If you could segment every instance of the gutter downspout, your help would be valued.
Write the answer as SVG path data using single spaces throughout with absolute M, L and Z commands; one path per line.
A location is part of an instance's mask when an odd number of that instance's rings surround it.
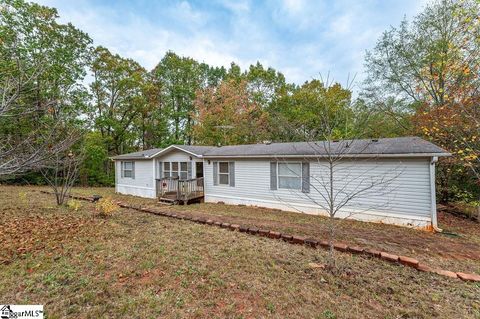
M 434 156 L 431 159 L 429 167 L 430 175 L 430 180 L 431 202 L 431 209 L 432 227 L 435 233 L 436 232 L 442 232 L 443 230 L 438 227 L 437 219 L 436 198 L 435 176 L 435 165 L 438 161 L 438 157 Z

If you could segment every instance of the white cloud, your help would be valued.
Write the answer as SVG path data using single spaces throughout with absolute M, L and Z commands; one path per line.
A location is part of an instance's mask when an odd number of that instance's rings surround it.
M 263 3 L 247 0 L 218 0 L 214 3 L 197 3 L 185 1 L 162 3 L 144 1 L 140 4 L 123 2 L 106 5 L 94 0 L 80 0 L 73 2 L 57 0 L 39 0 L 41 3 L 58 8 L 62 21 L 71 22 L 80 29 L 86 31 L 94 40 L 94 45 L 102 45 L 123 56 L 134 59 L 148 69 L 152 69 L 169 49 L 180 55 L 189 56 L 212 65 L 228 67 L 233 60 L 243 68 L 259 61 L 266 66 L 271 66 L 284 73 L 288 81 L 299 83 L 327 74 L 344 84 L 348 75 L 356 74 L 359 81 L 363 78 L 363 59 L 365 50 L 372 48 L 381 32 L 391 25 L 397 25 L 404 14 L 413 15 L 422 9 L 426 1 L 407 0 L 403 2 L 374 0 L 368 1 L 340 0 L 335 2 L 294 0 L 274 1 Z

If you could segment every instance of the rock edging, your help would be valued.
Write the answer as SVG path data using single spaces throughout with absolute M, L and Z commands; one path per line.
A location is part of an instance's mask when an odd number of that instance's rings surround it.
M 156 215 L 185 220 L 207 225 L 215 226 L 233 231 L 236 231 L 258 236 L 281 240 L 292 244 L 305 245 L 312 248 L 322 247 L 329 249 L 330 243 L 324 240 L 319 241 L 315 239 L 301 236 L 286 234 L 271 230 L 264 229 L 260 229 L 256 227 L 216 221 L 199 217 L 194 217 L 171 212 L 167 212 L 139 205 L 132 205 L 119 201 L 114 201 L 117 205 L 123 208 L 131 209 Z M 402 264 L 403 266 L 410 267 L 422 272 L 427 272 L 450 278 L 460 279 L 466 281 L 480 282 L 480 275 L 432 268 L 420 262 L 414 258 L 406 256 L 400 256 L 386 252 L 373 249 L 356 246 L 350 246 L 343 243 L 333 242 L 333 248 L 338 251 L 355 254 L 361 254 L 377 258 L 389 262 Z M 69 195 L 70 198 L 92 202 L 95 200 L 91 197 L 76 195 Z M 54 194 L 52 192 L 40 191 L 41 193 L 50 194 Z

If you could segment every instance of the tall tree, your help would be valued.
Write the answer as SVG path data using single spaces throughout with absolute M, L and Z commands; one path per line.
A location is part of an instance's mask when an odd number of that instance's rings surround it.
M 95 127 L 101 134 L 108 146 L 108 154 L 120 154 L 134 148 L 137 138 L 134 127 L 134 122 L 144 110 L 147 104 L 144 92 L 146 81 L 146 71 L 136 62 L 130 59 L 123 58 L 118 55 L 110 53 L 108 49 L 101 47 L 97 47 L 94 53 L 94 60 L 91 67 L 94 79 L 90 86 L 93 99 L 93 106 L 91 115 L 94 120 Z
M 262 141 L 266 135 L 267 114 L 255 100 L 249 92 L 245 80 L 238 83 L 233 80 L 223 82 L 219 87 L 209 87 L 203 90 L 197 92 L 197 97 L 195 101 L 196 112 L 195 116 L 194 137 L 196 142 L 200 144 L 213 145 L 221 145 L 255 143 Z
M 397 118 L 399 114 L 412 120 L 413 126 L 409 132 L 422 135 L 453 152 L 455 156 L 450 159 L 443 160 L 438 181 L 445 192 L 441 193 L 443 200 L 448 200 L 454 188 L 450 182 L 463 175 L 456 185 L 464 189 L 465 181 L 471 179 L 472 173 L 477 172 L 479 163 L 470 160 L 477 157 L 480 151 L 476 142 L 478 110 L 475 106 L 478 100 L 480 80 L 479 74 L 480 68 L 480 2 L 472 0 L 439 0 L 431 3 L 410 23 L 403 21 L 399 28 L 394 28 L 384 33 L 374 50 L 366 55 L 366 63 L 368 74 L 367 96 L 372 97 L 376 104 Z M 396 102 L 390 105 L 398 107 L 393 109 L 380 101 L 386 97 L 395 98 Z M 383 98 L 378 98 L 379 93 L 383 94 Z M 406 122 L 400 119 L 396 123 Z
M 21 1 L 4 0 L 0 8 L 0 78 L 0 94 L 2 98 L 0 106 L 0 175 L 16 174 L 43 167 L 48 160 L 65 151 L 74 143 L 76 134 L 72 129 L 82 127 L 81 113 L 85 112 L 85 91 L 81 83 L 88 61 L 91 39 L 84 33 L 69 24 L 64 25 L 57 22 L 58 16 L 55 9 Z
M 171 121 L 169 128 L 172 134 L 172 141 L 170 142 L 192 144 L 192 134 L 194 106 L 195 94 L 197 90 L 213 85 L 218 85 L 224 77 L 226 72 L 224 68 L 213 68 L 205 64 L 201 64 L 191 58 L 181 57 L 172 52 L 168 52 L 152 72 L 153 77 L 156 82 L 160 84 L 161 100 L 168 111 L 169 118 Z
M 286 91 L 270 109 L 270 116 L 272 135 L 277 139 L 285 141 L 304 141 L 309 139 L 314 131 L 320 129 L 326 113 L 328 114 L 330 123 L 335 123 L 335 127 L 332 130 L 333 138 L 348 137 L 350 131 L 354 128 L 350 125 L 348 119 L 352 117 L 351 98 L 351 92 L 337 83 L 331 84 L 326 84 L 318 80 L 313 80 L 305 83 L 300 87 Z
M 267 108 L 279 95 L 286 85 L 285 78 L 283 74 L 270 67 L 265 69 L 259 61 L 254 65 L 250 65 L 249 69 L 244 72 L 244 77 L 248 84 L 248 88 L 254 98 L 263 108 Z

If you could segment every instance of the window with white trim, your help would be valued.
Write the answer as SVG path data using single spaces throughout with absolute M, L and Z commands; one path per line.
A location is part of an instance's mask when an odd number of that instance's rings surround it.
M 187 162 L 180 162 L 180 179 L 182 180 L 186 180 L 188 176 L 188 167 Z
M 179 176 L 178 172 L 178 168 L 179 168 L 178 162 L 171 162 L 171 177 L 177 177 Z
M 164 167 L 163 168 L 163 173 L 164 177 L 180 177 L 181 180 L 186 180 L 188 177 L 188 163 L 186 162 L 163 162 Z
M 229 163 L 227 162 L 219 162 L 218 165 L 218 174 L 219 184 L 222 185 L 229 185 L 230 183 L 229 179 L 230 181 Z
M 133 178 L 134 176 L 134 171 L 133 173 L 134 167 L 133 162 L 129 161 L 125 161 L 123 162 L 122 163 L 122 176 L 125 178 Z
M 278 170 L 277 174 L 278 178 L 278 188 L 285 189 L 291 189 L 300 190 L 302 187 L 302 168 L 301 163 L 278 163 Z
M 171 166 L 170 162 L 163 162 L 164 167 L 163 168 L 163 172 L 164 176 L 162 177 L 170 177 L 171 175 Z

